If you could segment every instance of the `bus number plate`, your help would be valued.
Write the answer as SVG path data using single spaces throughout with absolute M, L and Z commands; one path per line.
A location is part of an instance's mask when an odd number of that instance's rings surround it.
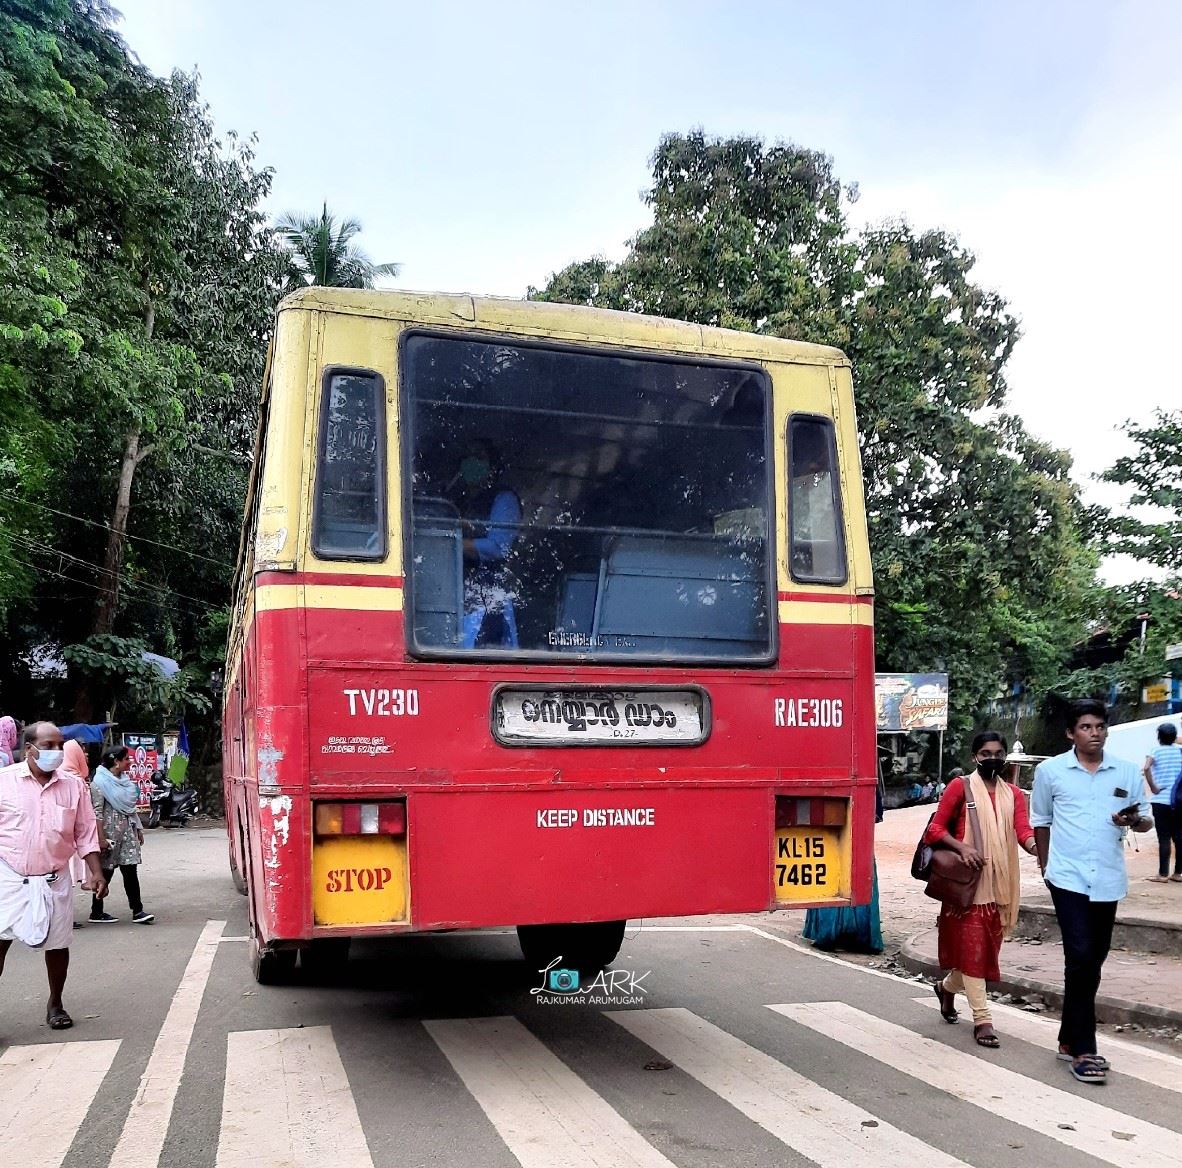
M 694 745 L 706 740 L 706 723 L 703 694 L 697 690 L 577 691 L 548 691 L 507 688 L 497 692 L 493 714 L 494 735 L 501 743 L 541 745 Z
M 842 859 L 839 842 L 839 828 L 797 826 L 777 829 L 773 865 L 775 896 L 778 901 L 811 901 L 829 899 L 839 896 L 842 872 Z

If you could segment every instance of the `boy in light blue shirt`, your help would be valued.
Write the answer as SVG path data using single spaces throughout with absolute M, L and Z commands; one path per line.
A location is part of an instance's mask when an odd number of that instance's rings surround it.
M 1102 702 L 1086 700 L 1073 703 L 1066 732 L 1073 749 L 1040 764 L 1035 773 L 1030 820 L 1035 832 L 1039 863 L 1051 893 L 1063 940 L 1065 965 L 1064 1000 L 1059 1037 L 1059 1058 L 1070 1062 L 1073 1076 L 1081 1082 L 1104 1083 L 1109 1064 L 1096 1052 L 1095 999 L 1110 946 L 1117 904 L 1129 891 L 1123 844 L 1126 828 L 1143 833 L 1153 826 L 1143 780 L 1135 765 L 1106 754 L 1107 712 Z

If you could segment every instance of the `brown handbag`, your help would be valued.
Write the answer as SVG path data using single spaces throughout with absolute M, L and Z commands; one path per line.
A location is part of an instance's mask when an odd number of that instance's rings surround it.
M 982 873 L 982 869 L 973 870 L 955 849 L 945 847 L 935 847 L 932 851 L 931 871 L 924 894 L 958 911 L 966 911 L 972 906 Z M 983 838 L 975 801 L 971 798 L 966 784 L 965 793 L 965 803 L 976 849 L 981 852 Z

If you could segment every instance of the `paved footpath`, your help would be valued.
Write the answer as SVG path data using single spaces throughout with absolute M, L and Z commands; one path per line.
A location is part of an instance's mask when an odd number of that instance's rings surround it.
M 915 845 L 934 807 L 918 806 L 888 812 L 877 828 L 876 844 L 884 938 L 888 957 L 897 954 L 906 969 L 933 974 L 937 969 L 935 922 L 939 906 L 924 895 L 922 884 L 909 875 Z M 1116 1026 L 1134 1025 L 1156 1030 L 1182 1030 L 1182 957 L 1114 949 L 1106 963 L 1098 1003 L 1102 1017 Z M 1054 924 L 1042 942 L 1014 939 L 1004 944 L 1001 958 L 1002 992 L 1043 1001 L 1054 1008 L 1061 1002 L 1063 957 Z M 1136 838 L 1137 849 L 1126 847 L 1131 893 L 1120 905 L 1118 920 L 1135 919 L 1182 931 L 1182 884 L 1148 882 L 1157 869 L 1157 838 L 1152 832 Z M 1033 857 L 1022 855 L 1022 903 L 1050 905 L 1049 898 Z M 875 960 L 849 955 L 859 964 L 875 964 Z M 1173 1047 L 1182 1047 L 1181 1037 Z

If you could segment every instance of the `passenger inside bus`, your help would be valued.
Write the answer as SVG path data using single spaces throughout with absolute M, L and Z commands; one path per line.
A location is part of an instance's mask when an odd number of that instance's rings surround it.
M 522 515 L 521 500 L 509 485 L 498 449 L 483 439 L 470 440 L 444 493 L 455 505 L 461 520 L 462 541 L 464 617 L 459 640 L 464 649 L 490 646 L 515 648 L 518 644 L 513 588 L 509 567 L 509 555 L 519 532 Z

